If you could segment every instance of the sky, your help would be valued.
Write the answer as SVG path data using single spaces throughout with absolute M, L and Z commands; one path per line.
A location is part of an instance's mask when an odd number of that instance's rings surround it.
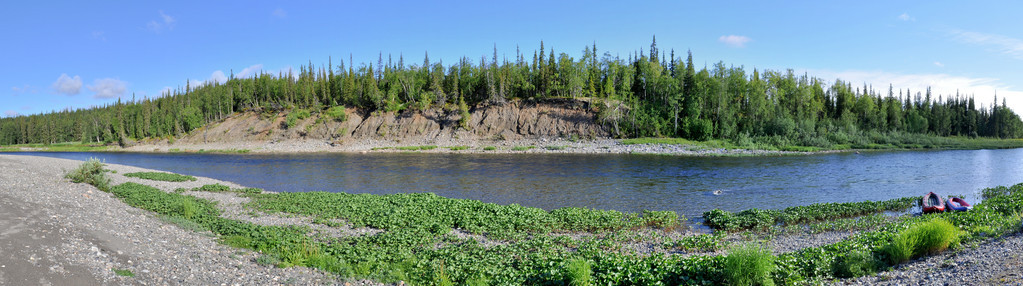
M 0 68 L 0 117 L 37 114 L 59 110 L 85 108 L 146 97 L 155 98 L 169 90 L 183 89 L 188 82 L 223 81 L 232 74 L 241 78 L 261 72 L 277 73 L 312 63 L 316 67 L 332 62 L 375 63 L 379 56 L 403 57 L 406 64 L 421 64 L 427 51 L 432 62 L 454 63 L 463 56 L 478 62 L 481 56 L 490 58 L 496 46 L 499 56 L 514 59 L 517 48 L 530 55 L 543 40 L 546 49 L 580 58 L 585 46 L 596 44 L 599 53 L 626 56 L 641 49 L 648 50 L 654 35 L 659 49 L 683 54 L 690 49 L 698 67 L 722 62 L 730 66 L 778 70 L 790 69 L 829 81 L 841 79 L 859 87 L 866 84 L 886 93 L 888 85 L 915 93 L 930 86 L 935 95 L 971 95 L 987 107 L 996 95 L 1017 113 L 1023 112 L 1023 16 L 1023 1 L 121 1 L 7 1 L 0 5 Z

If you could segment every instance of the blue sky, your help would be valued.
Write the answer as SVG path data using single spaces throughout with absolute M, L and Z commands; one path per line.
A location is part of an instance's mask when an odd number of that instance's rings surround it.
M 837 77 L 861 87 L 864 82 L 884 91 L 892 83 L 897 89 L 919 91 L 928 85 L 940 94 L 974 94 L 979 102 L 990 104 L 995 93 L 1019 113 L 1023 107 L 1023 24 L 1023 1 L 807 1 L 784 1 L 607 1 L 343 1 L 172 1 L 9 1 L 0 6 L 0 37 L 5 39 L 0 51 L 0 116 L 25 115 L 108 104 L 117 100 L 159 96 L 163 90 L 181 88 L 189 81 L 221 80 L 232 72 L 240 77 L 262 71 L 275 73 L 308 64 L 325 65 L 331 56 L 336 64 L 352 56 L 357 63 L 375 63 L 381 51 L 385 57 L 404 55 L 406 63 L 421 63 L 427 50 L 432 61 L 456 62 L 463 55 L 477 62 L 482 55 L 489 58 L 496 44 L 499 55 L 514 58 L 516 46 L 530 56 L 543 40 L 546 47 L 578 57 L 584 47 L 595 42 L 599 53 L 626 54 L 648 47 L 655 34 L 659 49 L 691 50 L 699 67 L 722 61 L 730 65 L 781 70 L 790 68 L 832 81 Z

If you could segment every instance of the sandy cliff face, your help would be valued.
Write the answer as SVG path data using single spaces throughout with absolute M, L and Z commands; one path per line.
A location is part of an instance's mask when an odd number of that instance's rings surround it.
M 320 113 L 314 112 L 311 117 L 300 121 L 289 129 L 285 123 L 287 113 L 263 114 L 252 112 L 240 113 L 192 132 L 179 140 L 183 143 L 191 143 L 253 141 L 320 140 L 342 144 L 365 139 L 411 142 L 441 142 L 452 139 L 471 140 L 502 140 L 553 138 L 605 138 L 610 136 L 609 131 L 598 123 L 596 111 L 588 101 L 563 99 L 537 102 L 519 100 L 502 104 L 477 106 L 471 109 L 467 129 L 459 127 L 460 116 L 456 110 L 445 110 L 438 108 L 422 111 L 406 111 L 398 114 L 381 112 L 369 113 L 354 109 L 347 109 L 347 119 L 342 122 L 322 117 Z

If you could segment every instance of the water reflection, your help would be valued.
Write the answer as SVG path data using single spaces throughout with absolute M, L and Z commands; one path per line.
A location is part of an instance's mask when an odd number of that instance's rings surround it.
M 503 204 L 514 203 L 548 209 L 569 206 L 631 211 L 652 210 L 673 210 L 688 216 L 697 216 L 704 211 L 716 208 L 734 211 L 750 208 L 778 208 L 822 202 L 842 202 L 886 199 L 905 196 L 917 196 L 932 190 L 941 194 L 961 194 L 971 201 L 978 201 L 981 188 L 1023 182 L 1023 149 L 1006 150 L 877 152 L 830 154 L 807 156 L 744 158 L 699 158 L 647 155 L 459 154 L 405 154 L 397 153 L 273 155 L 171 154 L 107 153 L 30 153 L 26 154 L 83 160 L 94 156 L 110 163 L 131 165 L 185 174 L 211 177 L 269 190 L 290 192 L 319 191 L 384 194 L 411 192 L 433 192 L 446 197 L 474 199 Z

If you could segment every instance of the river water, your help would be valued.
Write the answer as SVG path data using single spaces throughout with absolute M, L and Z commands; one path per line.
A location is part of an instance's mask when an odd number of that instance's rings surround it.
M 653 155 L 515 154 L 430 154 L 412 153 L 245 155 L 199 154 L 102 153 L 79 152 L 59 153 L 29 152 L 21 154 L 84 160 L 94 157 L 106 162 L 154 169 L 183 174 L 209 177 L 278 192 L 320 191 L 383 194 L 410 192 L 432 192 L 445 197 L 471 199 L 502 204 L 517 204 L 548 209 L 570 206 L 637 212 L 643 210 L 672 210 L 691 218 L 714 208 L 735 211 L 756 207 L 773 209 L 824 202 L 847 202 L 917 196 L 933 191 L 940 195 L 959 194 L 976 203 L 983 188 L 1023 182 L 1023 149 L 1002 150 L 968 150 L 843 153 L 776 157 L 706 158 Z

